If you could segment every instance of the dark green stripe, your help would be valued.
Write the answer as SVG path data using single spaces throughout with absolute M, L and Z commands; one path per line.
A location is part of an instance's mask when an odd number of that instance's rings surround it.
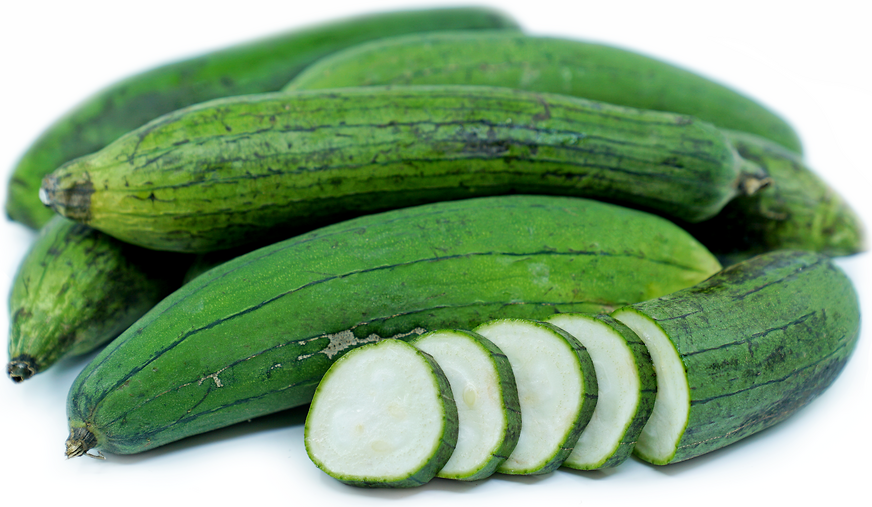
M 814 311 L 809 313 L 805 314 L 798 318 L 781 326 L 770 328 L 753 334 L 745 339 L 727 343 L 714 347 L 703 349 L 681 354 L 682 357 L 688 357 L 707 352 L 729 348 L 738 345 L 749 345 L 755 339 L 767 336 L 769 333 L 777 331 L 783 331 L 792 326 L 803 323 L 818 312 Z
M 832 351 L 818 360 L 796 369 L 784 377 L 763 382 L 741 390 L 698 400 L 691 400 L 690 405 L 701 405 L 719 399 L 729 397 L 773 384 L 784 382 L 801 373 L 808 369 L 815 367 L 823 363 L 828 361 L 849 345 L 848 343 L 842 343 Z

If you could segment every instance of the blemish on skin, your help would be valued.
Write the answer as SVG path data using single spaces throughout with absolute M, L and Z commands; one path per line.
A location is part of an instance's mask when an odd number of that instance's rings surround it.
M 330 360 L 339 353 L 349 348 L 379 341 L 385 339 L 402 339 L 412 335 L 420 335 L 426 332 L 425 328 L 417 327 L 408 332 L 386 337 L 382 337 L 377 334 L 373 333 L 363 338 L 357 338 L 351 329 L 346 330 L 336 333 L 323 335 L 316 338 L 317 339 L 328 338 L 331 342 L 321 350 L 313 353 L 298 356 L 297 360 L 306 359 L 320 353 L 325 354 Z
M 221 381 L 217 376 L 224 371 L 228 367 L 225 367 L 218 371 L 202 378 L 197 382 L 197 386 L 202 385 L 203 382 L 210 378 L 215 381 L 215 386 L 219 388 L 223 387 L 223 383 Z

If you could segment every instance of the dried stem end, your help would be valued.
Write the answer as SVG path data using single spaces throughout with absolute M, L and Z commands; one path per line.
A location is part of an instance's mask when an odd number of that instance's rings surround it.
M 71 458 L 86 455 L 100 459 L 104 459 L 101 454 L 96 455 L 88 454 L 88 451 L 96 446 L 97 443 L 96 436 L 84 427 L 71 428 L 70 436 L 66 441 L 66 457 Z
M 19 383 L 30 378 L 38 372 L 38 371 L 35 361 L 30 356 L 20 356 L 12 359 L 7 365 L 7 373 L 13 382 Z
M 773 180 L 763 167 L 742 158 L 741 163 L 740 175 L 738 179 L 738 190 L 741 195 L 751 196 L 773 184 Z

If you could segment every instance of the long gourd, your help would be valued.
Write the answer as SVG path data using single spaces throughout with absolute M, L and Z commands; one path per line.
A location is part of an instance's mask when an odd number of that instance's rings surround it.
M 171 292 L 181 286 L 184 272 L 193 260 L 192 256 L 162 252 L 153 252 L 121 242 L 96 230 L 57 216 L 45 225 L 24 258 L 14 278 L 9 301 L 9 332 L 7 373 L 14 382 L 21 382 L 45 370 L 64 357 L 88 352 L 114 338 Z
M 691 222 L 714 216 L 735 195 L 755 192 L 768 181 L 764 171 L 739 156 L 722 133 L 709 124 L 682 115 L 620 107 L 573 97 L 478 86 L 382 87 L 254 95 L 215 100 L 171 113 L 125 136 L 99 152 L 64 165 L 46 178 L 41 189 L 43 201 L 61 214 L 129 242 L 153 249 L 198 252 L 229 248 L 281 233 L 304 230 L 345 217 L 434 201 L 519 192 L 593 197 L 653 210 Z
M 492 8 L 464 7 L 376 13 L 333 21 L 222 49 L 192 58 L 162 66 L 131 76 L 100 91 L 67 113 L 47 129 L 24 154 L 15 167 L 9 183 L 5 207 L 11 218 L 37 230 L 54 215 L 40 203 L 37 194 L 43 177 L 67 161 L 96 151 L 130 131 L 161 115 L 192 104 L 227 96 L 277 91 L 306 66 L 327 54 L 366 41 L 388 36 L 432 30 L 517 29 L 515 21 Z
M 719 449 L 786 419 L 821 394 L 838 376 L 856 346 L 860 324 L 859 300 L 849 278 L 827 257 L 813 252 L 782 250 L 763 254 L 730 267 L 695 286 L 665 296 L 616 310 L 612 315 L 639 335 L 647 346 L 652 357 L 657 380 L 657 393 L 653 412 L 642 432 L 633 452 L 642 459 L 655 464 L 679 462 Z
M 293 78 L 283 90 L 292 91 L 372 85 L 495 85 L 540 92 L 558 93 L 633 107 L 690 114 L 723 130 L 742 157 L 763 167 L 773 180 L 771 188 L 750 196 L 740 196 L 728 203 L 715 219 L 698 224 L 681 224 L 691 230 L 709 249 L 733 263 L 767 251 L 789 248 L 811 250 L 833 256 L 854 254 L 865 248 L 861 222 L 844 200 L 802 161 L 799 137 L 786 122 L 759 103 L 721 85 L 661 61 L 623 49 L 583 41 L 495 31 L 468 32 L 460 31 L 396 36 L 362 44 L 326 56 Z
M 309 402 L 318 381 L 333 361 L 352 348 L 386 338 L 408 339 L 437 328 L 469 328 L 496 317 L 543 318 L 556 312 L 580 311 L 598 313 L 691 286 L 720 269 L 714 257 L 682 229 L 655 215 L 579 198 L 517 195 L 443 202 L 370 215 L 330 226 L 251 252 L 204 273 L 170 295 L 101 352 L 77 377 L 68 396 L 69 435 L 67 456 L 80 456 L 93 447 L 113 453 L 137 453 L 192 435 Z
M 764 137 L 798 153 L 803 152 L 799 136 L 787 122 L 764 105 L 728 87 L 685 69 L 633 51 L 587 41 L 531 35 L 517 32 L 482 31 L 478 32 L 459 31 L 401 35 L 364 43 L 326 56 L 294 77 L 284 89 L 288 91 L 346 87 L 350 86 L 460 84 L 502 86 L 533 91 L 559 93 L 639 108 L 688 114 L 723 128 L 748 132 Z

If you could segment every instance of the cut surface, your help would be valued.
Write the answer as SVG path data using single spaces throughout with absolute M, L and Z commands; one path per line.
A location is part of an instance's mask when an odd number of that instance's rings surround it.
M 522 428 L 517 446 L 505 462 L 498 468 L 499 473 L 524 474 L 544 473 L 558 467 L 569 453 L 590 416 L 584 417 L 585 380 L 578 352 L 559 329 L 546 323 L 511 319 L 502 319 L 483 324 L 474 330 L 492 341 L 506 354 L 513 369 L 518 389 L 521 411 Z
M 655 464 L 664 464 L 670 461 L 677 449 L 678 443 L 687 425 L 690 405 L 690 395 L 684 366 L 673 343 L 656 322 L 628 306 L 614 312 L 612 316 L 633 330 L 645 343 L 650 353 L 657 379 L 657 392 L 653 412 L 648 422 L 643 429 L 635 448 L 635 452 L 640 458 Z
M 450 459 L 437 475 L 443 478 L 470 480 L 482 479 L 492 474 L 514 448 L 517 443 L 521 425 L 517 390 L 511 368 L 503 356 L 502 362 L 497 354 L 503 354 L 490 342 L 491 351 L 486 347 L 488 339 L 467 331 L 442 330 L 425 334 L 410 343 L 434 357 L 444 372 L 451 386 L 458 411 L 459 430 L 457 444 Z
M 446 430 L 446 409 L 433 363 L 413 347 L 399 340 L 386 340 L 351 351 L 335 363 L 325 376 L 318 388 L 311 404 L 305 427 L 305 441 L 308 454 L 315 464 L 331 476 L 345 482 L 385 485 L 406 480 L 424 470 L 440 450 Z
M 592 316 L 573 314 L 560 314 L 546 320 L 575 336 L 587 350 L 594 364 L 598 387 L 597 404 L 591 419 L 564 465 L 576 469 L 597 469 L 614 454 L 620 445 L 628 428 L 635 418 L 640 399 L 640 387 L 639 370 L 625 338 L 614 328 Z

